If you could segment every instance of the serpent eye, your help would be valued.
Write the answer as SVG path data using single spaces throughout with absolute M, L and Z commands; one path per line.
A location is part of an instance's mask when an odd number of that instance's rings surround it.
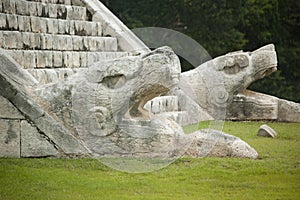
M 236 74 L 241 70 L 241 66 L 240 68 L 239 64 L 235 63 L 237 64 L 235 64 L 231 66 L 225 66 L 224 69 L 223 69 L 226 74 Z
M 125 76 L 123 75 L 113 75 L 115 76 L 110 76 L 104 77 L 103 81 L 102 82 L 105 86 L 111 89 L 116 89 L 121 87 L 125 84 L 126 80 Z

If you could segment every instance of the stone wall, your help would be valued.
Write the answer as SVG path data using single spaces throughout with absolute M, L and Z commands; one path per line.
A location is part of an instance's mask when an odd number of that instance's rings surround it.
M 43 2 L 39 1 L 35 2 L 22 0 L 2 0 L 0 8 L 0 48 L 6 49 L 11 56 L 24 68 L 55 68 L 66 67 L 73 68 L 86 67 L 94 62 L 129 55 L 118 47 L 118 42 L 116 38 L 106 35 L 103 31 L 101 22 L 92 21 L 92 16 L 85 6 L 83 2 L 77 1 L 66 1 L 67 3 L 56 4 L 56 1 Z
M 7 157 L 31 157 L 62 156 L 69 155 L 73 153 L 77 155 L 88 154 L 84 146 L 76 142 L 71 134 L 66 132 L 52 117 L 44 113 L 29 97 L 28 91 L 21 89 L 19 82 L 23 78 L 19 68 L 23 68 L 33 76 L 40 85 L 60 81 L 82 69 L 86 68 L 94 63 L 127 56 L 131 53 L 136 53 L 148 51 L 147 47 L 99 1 L 87 0 L 0 0 L 0 49 L 4 49 L 0 57 L 1 84 L 0 97 L 0 156 Z M 8 58 L 10 55 L 16 62 Z M 14 81 L 19 84 L 14 85 Z

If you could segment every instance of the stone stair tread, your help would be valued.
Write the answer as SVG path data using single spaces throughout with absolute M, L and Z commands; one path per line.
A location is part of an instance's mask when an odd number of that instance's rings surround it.
M 81 69 L 62 68 L 58 68 L 54 69 L 27 69 L 27 71 L 40 83 L 38 84 L 43 84 L 54 83 L 62 80 L 76 73 L 76 72 Z M 84 69 L 83 67 L 82 69 Z
M 81 36 L 85 35 L 98 36 L 102 36 L 102 26 L 100 22 L 85 21 L 73 20 L 68 20 L 48 18 L 41 17 L 27 16 L 18 15 L 14 14 L 10 14 L 0 13 L 0 29 L 5 30 L 25 32 L 41 33 L 56 34 L 77 35 Z
M 169 118 L 173 120 L 180 125 L 183 126 L 188 124 L 188 112 L 186 111 L 174 111 L 172 112 L 164 112 L 157 114 L 157 115 Z
M 2 12 L 4 12 L 10 14 L 17 14 L 27 16 L 45 17 L 49 18 L 53 18 L 71 20 L 86 20 L 89 18 L 87 14 L 87 10 L 86 7 L 72 5 L 60 4 L 45 3 L 32 1 L 18 0 L 19 1 L 14 0 L 0 0 L 3 1 L 2 6 Z
M 179 110 L 178 103 L 178 97 L 176 96 L 159 96 L 161 97 L 157 97 L 147 102 L 145 106 L 144 107 L 148 110 L 155 114 L 161 113 L 164 112 L 168 112 L 177 111 Z
M 106 51 L 111 52 L 119 50 L 117 44 L 117 39 L 112 37 L 88 36 L 79 36 L 61 35 L 57 34 L 57 35 L 41 33 L 22 32 L 14 31 L 0 31 L 0 38 L 4 38 L 0 42 L 0 48 L 9 49 L 15 49 L 38 50 L 49 50 L 72 51 Z
M 11 57 L 15 59 L 18 63 L 26 69 L 35 68 L 58 68 L 62 67 L 75 68 L 79 68 L 86 67 L 96 62 L 114 59 L 121 57 L 128 56 L 128 52 L 95 52 L 73 51 L 57 51 L 35 50 L 6 50 Z
M 80 0 L 25 0 L 28 1 L 38 2 L 45 3 L 60 4 L 71 5 L 80 6 L 84 6 L 84 3 Z

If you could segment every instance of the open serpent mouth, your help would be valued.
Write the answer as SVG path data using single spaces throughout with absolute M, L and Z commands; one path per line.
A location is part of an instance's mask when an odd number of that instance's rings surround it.
M 170 89 L 166 87 L 161 85 L 149 85 L 148 87 L 144 88 L 142 88 L 133 94 L 130 99 L 130 106 L 124 117 L 126 119 L 131 119 L 146 120 L 150 120 L 151 116 L 150 112 L 144 108 L 145 104 L 152 99 L 158 96 L 166 94 L 169 90 Z
M 277 65 L 275 64 L 273 65 L 271 65 L 267 67 L 264 67 L 260 70 L 256 72 L 255 77 L 260 78 L 258 79 L 264 78 L 264 77 L 269 75 L 276 71 L 277 71 Z

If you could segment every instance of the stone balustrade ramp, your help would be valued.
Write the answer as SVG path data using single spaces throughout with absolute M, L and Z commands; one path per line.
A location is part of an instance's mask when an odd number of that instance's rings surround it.
M 30 156 L 38 157 L 52 156 L 89 155 L 89 150 L 75 137 L 41 107 L 34 98 L 34 95 L 30 92 L 30 88 L 35 86 L 38 82 L 34 78 L 3 51 L 0 51 L 0 69 L 1 101 L 0 106 L 1 110 L 0 127 L 1 125 L 0 142 L 0 148 L 1 156 L 16 157 L 24 157 Z

